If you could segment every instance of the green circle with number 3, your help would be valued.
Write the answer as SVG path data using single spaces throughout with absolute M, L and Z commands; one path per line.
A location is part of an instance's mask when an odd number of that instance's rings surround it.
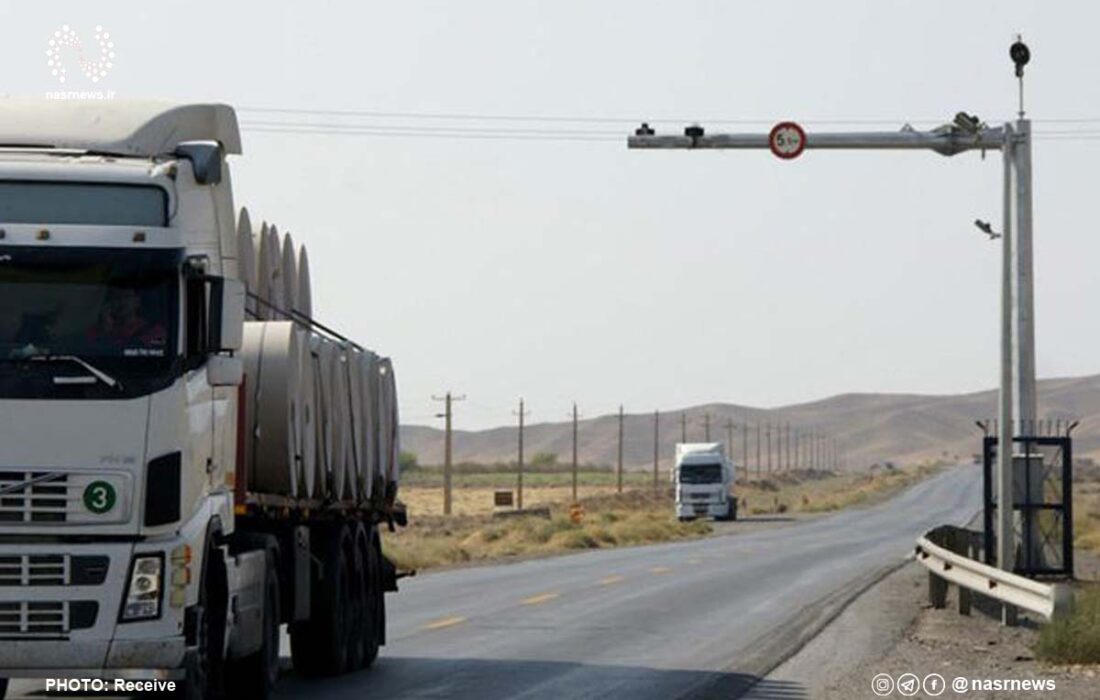
M 98 514 L 102 514 L 112 510 L 116 502 L 116 493 L 114 487 L 107 482 L 99 480 L 91 483 L 86 487 L 83 493 L 83 502 L 86 508 L 93 513 Z

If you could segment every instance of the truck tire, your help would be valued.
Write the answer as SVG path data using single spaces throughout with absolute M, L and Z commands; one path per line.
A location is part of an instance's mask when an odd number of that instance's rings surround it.
M 327 676 L 342 673 L 347 667 L 349 639 L 352 626 L 348 613 L 351 608 L 352 578 L 352 545 L 348 527 L 340 526 L 336 528 L 313 528 L 311 541 L 322 554 L 320 578 L 314 580 L 310 620 L 293 624 L 291 630 L 291 648 L 294 667 L 301 674 L 307 676 Z
M 348 670 L 356 670 L 362 666 L 368 644 L 373 635 L 370 629 L 369 619 L 371 615 L 367 598 L 369 589 L 367 563 L 362 544 L 364 535 L 361 525 L 352 526 L 352 539 L 353 543 L 351 560 L 352 564 L 350 608 L 351 627 L 348 638 L 347 664 Z
M 0 700 L 2 700 L 6 697 L 9 679 L 5 678 L 0 678 Z
M 266 546 L 266 563 L 263 620 L 263 639 L 261 648 L 252 654 L 232 663 L 227 679 L 231 698 L 255 698 L 259 700 L 267 700 L 273 693 L 278 680 L 281 608 L 278 561 L 275 546 Z
M 381 617 L 383 613 L 380 604 L 383 598 L 380 565 L 376 550 L 364 529 L 360 547 L 364 568 L 364 586 L 362 590 L 362 596 L 364 612 L 363 621 L 363 650 L 359 668 L 369 668 L 377 657 L 382 642 L 384 621 Z
M 204 560 L 195 629 L 195 650 L 188 654 L 185 665 L 185 679 L 179 695 L 187 700 L 218 700 L 224 696 L 224 653 L 228 590 L 227 572 L 222 551 L 210 541 Z

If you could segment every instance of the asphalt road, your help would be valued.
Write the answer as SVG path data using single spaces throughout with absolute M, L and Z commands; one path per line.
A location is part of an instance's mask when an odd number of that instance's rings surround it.
M 823 603 L 912 551 L 914 538 L 934 525 L 966 522 L 980 506 L 980 473 L 975 466 L 961 466 L 919 484 L 887 502 L 781 528 L 687 542 L 592 552 L 504 565 L 466 568 L 424 575 L 402 581 L 401 593 L 387 597 L 390 641 L 372 670 L 332 679 L 310 680 L 284 676 L 278 697 L 318 700 L 353 698 L 623 698 L 733 697 L 757 678 L 743 669 L 757 666 L 776 645 L 777 635 L 796 635 Z M 792 690 L 779 685 L 754 691 L 773 698 L 794 698 Z

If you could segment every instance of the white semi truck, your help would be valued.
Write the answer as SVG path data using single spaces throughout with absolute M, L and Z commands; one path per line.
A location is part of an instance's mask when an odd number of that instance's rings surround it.
M 235 209 L 226 157 L 242 152 L 235 112 L 226 105 L 106 101 L 78 102 L 4 99 L 0 101 L 0 677 L 172 679 L 187 698 L 267 697 L 277 678 L 281 624 L 288 624 L 295 670 L 308 675 L 334 674 L 370 665 L 385 640 L 384 592 L 396 590 L 397 572 L 381 551 L 380 527 L 405 524 L 404 510 L 396 500 L 398 473 L 396 388 L 391 363 L 322 325 L 313 317 L 307 255 L 287 236 Z
M 732 490 L 735 479 L 735 466 L 727 457 L 722 443 L 677 443 L 672 477 L 675 486 L 676 514 L 681 521 L 704 517 L 711 517 L 717 520 L 735 520 L 737 516 L 737 500 Z

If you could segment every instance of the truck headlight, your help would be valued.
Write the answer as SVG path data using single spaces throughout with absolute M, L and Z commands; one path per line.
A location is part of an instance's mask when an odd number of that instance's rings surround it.
M 120 616 L 120 622 L 154 619 L 159 617 L 163 587 L 163 554 L 137 554 L 132 561 L 128 585 Z

